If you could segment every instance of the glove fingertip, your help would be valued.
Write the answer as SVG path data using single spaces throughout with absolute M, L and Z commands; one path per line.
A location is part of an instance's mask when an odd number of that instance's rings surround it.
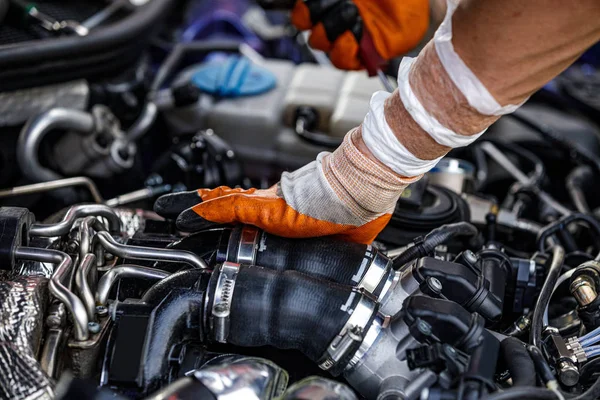
M 162 195 L 155 201 L 153 209 L 158 214 L 166 218 L 172 219 L 177 217 L 182 211 L 202 202 L 202 199 L 197 191 L 190 191 L 186 192 L 181 192 Z
M 194 232 L 214 227 L 220 225 L 220 224 L 206 220 L 195 212 L 192 208 L 188 208 L 179 214 L 176 220 L 176 225 L 177 229 L 183 232 Z

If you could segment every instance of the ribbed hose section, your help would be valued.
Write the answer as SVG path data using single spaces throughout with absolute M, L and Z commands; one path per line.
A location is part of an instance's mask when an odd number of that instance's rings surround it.
M 360 295 L 353 291 L 348 287 L 316 279 L 295 271 L 281 272 L 254 266 L 242 266 L 237 276 L 232 298 L 228 342 L 239 346 L 252 347 L 269 345 L 281 349 L 294 349 L 300 351 L 315 362 L 319 360 L 335 336 L 339 334 L 360 299 Z
M 47 278 L 21 276 L 0 282 L 0 399 L 36 399 L 51 398 L 53 391 L 50 380 L 41 368 L 35 357 L 39 349 L 43 327 L 44 310 L 48 296 Z
M 346 242 L 330 238 L 288 239 L 262 232 L 259 236 L 255 262 L 254 264 L 279 271 L 293 270 L 317 278 L 323 279 L 345 285 L 356 286 L 360 281 L 375 254 L 375 250 L 369 246 L 361 244 Z M 228 261 L 237 262 L 236 234 L 239 228 L 232 232 L 232 245 L 233 251 L 229 251 Z

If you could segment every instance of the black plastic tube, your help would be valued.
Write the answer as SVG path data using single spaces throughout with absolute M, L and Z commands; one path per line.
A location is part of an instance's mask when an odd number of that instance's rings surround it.
M 579 221 L 585 223 L 593 230 L 596 237 L 600 238 L 600 223 L 592 216 L 580 213 L 572 213 L 561 218 L 557 221 L 548 225 L 541 230 L 538 234 L 536 241 L 539 252 L 545 252 L 545 242 L 547 238 L 557 233 L 561 230 L 566 229 L 569 224 Z
M 517 338 L 512 337 L 508 337 L 501 342 L 500 346 L 502 356 L 512 378 L 513 386 L 536 386 L 536 372 L 534 363 L 526 348 L 526 344 Z
M 558 398 L 554 392 L 547 389 L 536 387 L 516 387 L 501 392 L 497 392 L 483 398 L 483 400 L 520 400 L 524 399 L 531 400 L 555 400 Z
M 376 253 L 374 249 L 366 245 L 338 240 L 331 238 L 288 239 L 280 237 L 263 232 L 259 240 L 260 244 L 256 253 L 256 265 L 279 271 L 293 270 L 313 277 L 323 279 L 345 285 L 356 286 L 360 281 L 374 257 Z
M 541 344 L 541 338 L 543 327 L 543 315 L 549 303 L 553 290 L 560 275 L 560 272 L 564 261 L 565 255 L 564 249 L 558 245 L 553 248 L 552 256 L 548 270 L 548 273 L 536 302 L 532 319 L 530 335 L 530 342 L 535 346 L 539 348 Z
M 393 262 L 394 269 L 399 269 L 407 263 L 415 259 L 429 255 L 438 245 L 442 244 L 455 237 L 460 236 L 465 236 L 474 238 L 478 236 L 479 232 L 475 226 L 467 222 L 459 222 L 457 223 L 444 225 L 432 231 L 428 234 L 420 241 L 415 242 L 414 245 L 398 256 Z
M 548 382 L 552 381 L 556 381 L 556 379 L 552 372 L 551 368 L 546 361 L 540 349 L 535 346 L 530 345 L 526 348 L 533 361 L 536 370 L 542 382 L 547 385 Z
M 558 397 L 555 392 L 544 388 L 536 387 L 518 387 L 499 392 L 497 392 L 491 395 L 484 397 L 483 400 L 518 400 L 525 399 L 556 400 Z M 571 400 L 597 400 L 600 395 L 600 378 L 593 385 L 584 392 L 577 396 L 573 397 L 567 397 Z
M 207 272 L 199 269 L 191 269 L 189 270 L 179 271 L 159 281 L 149 288 L 144 294 L 141 301 L 149 304 L 156 305 L 160 302 L 173 290 L 179 288 L 191 288 L 200 278 L 203 274 L 207 274 Z
M 300 351 L 315 362 L 322 356 L 330 343 L 340 332 L 361 297 L 350 288 L 316 279 L 294 271 L 281 272 L 253 266 L 241 266 L 236 280 L 231 305 L 228 343 L 246 347 L 271 346 L 281 349 L 294 349 Z

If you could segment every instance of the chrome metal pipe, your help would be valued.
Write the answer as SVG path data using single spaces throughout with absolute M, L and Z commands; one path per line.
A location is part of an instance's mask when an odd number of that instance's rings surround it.
M 71 206 L 61 221 L 55 224 L 33 224 L 29 230 L 29 234 L 32 236 L 37 236 L 52 237 L 61 236 L 69 232 L 73 225 L 76 219 L 89 216 L 103 217 L 107 219 L 111 231 L 121 231 L 121 220 L 115 211 L 111 208 L 105 205 L 97 204 L 91 204 L 87 205 L 81 205 Z
M 197 255 L 189 251 L 169 249 L 124 245 L 116 242 L 108 232 L 98 232 L 96 235 L 100 244 L 110 253 L 122 258 L 137 260 L 160 261 L 165 261 L 188 264 L 200 269 L 207 269 L 209 268 L 205 261 Z
M 103 275 L 98 284 L 95 301 L 100 305 L 106 305 L 111 288 L 116 281 L 122 278 L 136 278 L 156 280 L 164 279 L 171 274 L 168 272 L 153 268 L 134 265 L 120 265 L 111 269 L 105 274 Z
M 17 161 L 23 173 L 23 175 L 36 182 L 45 181 L 50 181 L 62 178 L 59 174 L 43 166 L 40 162 L 38 156 L 39 148 L 42 141 L 48 132 L 54 129 L 64 129 L 91 134 L 95 127 L 94 117 L 89 113 L 79 110 L 63 108 L 53 108 L 36 116 L 29 120 L 23 128 L 20 134 L 17 145 Z
M 80 262 L 75 274 L 75 287 L 80 296 L 80 297 L 84 304 L 89 321 L 95 320 L 95 305 L 94 291 L 90 285 L 90 270 L 94 275 L 97 273 L 95 268 L 96 264 L 96 256 L 93 254 L 85 254 L 80 260 Z M 97 280 L 94 276 L 94 282 Z
M 72 267 L 72 260 L 70 256 L 65 253 L 55 250 L 39 248 L 21 247 L 15 249 L 15 259 L 52 263 L 57 265 L 53 275 L 49 282 L 49 288 L 52 294 L 61 301 L 70 312 L 74 322 L 76 340 L 81 341 L 88 339 L 88 317 L 86 309 L 82 301 L 73 293 L 68 288 L 69 273 Z
M 513 178 L 526 187 L 530 187 L 536 193 L 540 200 L 557 211 L 562 215 L 567 215 L 571 214 L 571 211 L 558 202 L 547 193 L 535 186 L 530 186 L 531 182 L 531 178 L 521 171 L 509 158 L 490 142 L 484 142 L 480 144 L 480 148 L 489 156 L 493 159 L 509 173 Z
M 104 201 L 97 187 L 93 181 L 86 177 L 74 177 L 72 178 L 68 178 L 33 184 L 13 187 L 8 189 L 0 190 L 0 198 L 14 197 L 15 196 L 42 193 L 58 189 L 79 186 L 84 186 L 89 190 L 92 197 L 96 203 L 103 203 Z
M 87 217 L 83 220 L 79 229 L 79 242 L 80 240 L 79 251 L 80 257 L 82 260 L 84 256 L 89 253 L 93 253 L 92 238 L 92 230 L 99 231 L 106 231 L 107 229 L 102 222 L 95 217 L 91 216 L 92 217 Z
M 111 207 L 115 207 L 141 200 L 148 199 L 171 191 L 171 185 L 161 185 L 156 187 L 150 187 L 141 189 L 121 195 L 112 199 L 106 200 L 105 204 Z

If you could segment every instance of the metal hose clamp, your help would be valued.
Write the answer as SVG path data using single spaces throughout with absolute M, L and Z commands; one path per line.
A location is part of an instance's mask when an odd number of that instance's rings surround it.
M 231 303 L 236 280 L 240 265 L 236 263 L 228 262 L 224 262 L 219 271 L 210 320 L 214 340 L 221 343 L 225 343 L 229 334 L 230 315 Z
M 348 356 L 350 351 L 354 349 L 356 344 L 362 343 L 364 336 L 368 330 L 368 325 L 376 312 L 376 302 L 368 296 L 361 295 L 360 299 L 354 310 L 337 336 L 332 340 L 321 359 L 319 363 L 319 367 L 324 370 L 329 370 Z
M 376 290 L 392 269 L 392 263 L 390 259 L 376 251 L 375 255 L 366 272 L 357 286 L 359 289 L 363 289 L 368 292 L 378 297 L 378 300 L 385 294 L 382 289 L 378 294 Z
M 258 241 L 259 235 L 259 231 L 257 228 L 250 226 L 244 226 L 242 230 L 237 253 L 237 262 L 241 264 L 254 265 L 256 260 L 256 248 Z

